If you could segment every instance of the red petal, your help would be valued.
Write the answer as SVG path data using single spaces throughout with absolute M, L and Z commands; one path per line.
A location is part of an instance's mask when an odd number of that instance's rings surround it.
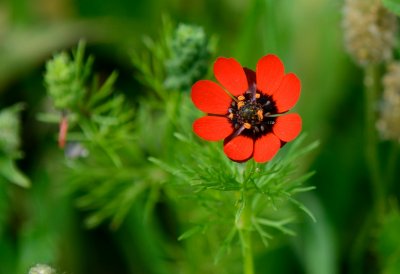
M 209 113 L 216 114 L 226 114 L 230 105 L 232 101 L 231 97 L 217 84 L 211 81 L 207 80 L 201 80 L 197 82 L 192 86 L 191 96 L 192 100 L 196 107 L 202 111 Z
M 272 95 L 278 88 L 284 76 L 284 65 L 278 57 L 274 55 L 266 55 L 259 60 L 257 64 L 256 68 L 257 88 L 262 92 L 267 95 Z
M 252 156 L 253 150 L 253 146 L 254 142 L 251 138 L 240 135 L 236 137 L 235 137 L 224 144 L 224 151 L 227 156 L 232 160 L 237 161 L 243 161 L 247 160 Z
M 244 93 L 248 88 L 247 79 L 244 71 L 241 65 L 233 58 L 227 58 L 219 57 L 214 64 L 214 74 L 217 80 L 234 96 L 238 96 Z
M 300 116 L 296 113 L 293 113 L 277 117 L 275 123 L 273 127 L 273 133 L 284 142 L 288 142 L 291 141 L 297 137 L 301 131 L 302 125 L 302 120 Z
M 193 124 L 193 131 L 200 137 L 206 140 L 211 141 L 216 141 L 221 140 L 233 133 L 233 129 L 231 124 L 228 119 L 228 118 L 216 116 L 207 116 L 197 119 Z
M 296 75 L 292 73 L 288 73 L 283 79 L 281 84 L 278 89 L 273 95 L 276 105 L 278 112 L 281 113 L 285 112 L 289 110 L 296 104 L 298 100 L 300 95 L 301 85 L 300 81 Z
M 254 160 L 257 162 L 262 163 L 270 160 L 276 155 L 280 148 L 281 144 L 281 143 L 278 137 L 271 133 L 268 134 L 260 138 L 255 141 L 254 154 Z

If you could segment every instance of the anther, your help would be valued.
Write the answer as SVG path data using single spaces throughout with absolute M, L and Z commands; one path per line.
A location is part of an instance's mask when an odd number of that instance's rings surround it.
M 264 131 L 265 129 L 265 128 L 262 124 L 260 127 L 261 131 Z
M 257 111 L 257 115 L 260 122 L 261 121 L 263 120 L 263 112 L 261 109 Z
M 246 104 L 242 101 L 239 101 L 237 105 L 238 109 L 239 109 L 245 105 Z
M 266 112 L 264 115 L 264 117 L 268 117 L 271 113 L 270 112 Z
M 251 128 L 251 124 L 249 123 L 244 123 L 243 125 L 246 129 L 250 129 Z
M 246 98 L 242 95 L 241 95 L 236 98 L 240 101 L 246 100 L 244 99 Z
M 231 112 L 228 116 L 228 118 L 232 120 L 234 116 L 233 112 L 232 114 Z
M 262 96 L 258 93 L 257 92 L 255 97 L 257 98 L 257 99 L 261 97 Z

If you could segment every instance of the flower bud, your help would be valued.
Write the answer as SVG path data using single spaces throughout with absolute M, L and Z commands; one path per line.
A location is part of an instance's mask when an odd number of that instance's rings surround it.
M 397 17 L 382 6 L 379 0 L 346 0 L 344 9 L 343 22 L 345 45 L 348 52 L 359 66 L 365 66 L 369 64 L 377 64 L 392 59 L 392 49 L 394 48 L 397 28 Z
M 182 90 L 188 90 L 194 82 L 202 78 L 207 72 L 209 60 L 212 52 L 210 42 L 203 29 L 204 28 L 184 24 L 180 24 L 175 31 L 169 43 L 170 59 L 167 60 L 165 64 L 167 77 L 164 84 L 167 89 Z
M 54 56 L 51 60 L 47 62 L 46 67 L 45 81 L 47 86 L 48 93 L 54 102 L 54 106 L 58 109 L 67 109 L 71 108 L 76 101 L 78 94 L 76 88 L 72 85 L 75 81 L 76 73 L 76 69 L 74 64 L 67 53 L 63 52 Z

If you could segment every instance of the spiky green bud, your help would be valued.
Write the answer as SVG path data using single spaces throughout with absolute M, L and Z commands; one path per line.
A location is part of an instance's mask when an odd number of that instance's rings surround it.
M 165 62 L 167 78 L 166 77 L 165 86 L 167 89 L 180 90 L 188 90 L 193 83 L 203 77 L 207 73 L 209 60 L 212 54 L 212 47 L 210 41 L 201 27 L 183 24 L 179 24 L 172 37 L 169 42 L 170 58 Z
M 91 67 L 93 59 L 89 57 L 89 59 L 84 63 L 84 49 L 85 45 L 84 42 L 80 42 L 73 60 L 70 57 L 65 51 L 55 55 L 51 60 L 49 60 L 46 65 L 45 82 L 47 88 L 47 92 L 54 102 L 55 108 L 62 110 L 66 109 L 70 110 L 76 108 L 79 102 L 85 93 L 84 83 L 87 76 L 87 71 L 89 71 Z

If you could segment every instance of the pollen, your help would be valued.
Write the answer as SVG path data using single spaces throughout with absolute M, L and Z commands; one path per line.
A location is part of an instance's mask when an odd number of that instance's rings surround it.
M 245 99 L 246 98 L 242 95 L 238 96 L 238 98 L 239 101 L 244 101 Z
M 232 120 L 234 116 L 233 112 L 232 114 L 231 112 L 228 116 L 228 118 Z
M 237 105 L 238 109 L 239 109 L 245 105 L 245 102 L 241 101 L 239 101 Z
M 251 128 L 251 124 L 249 123 L 244 123 L 243 125 L 246 129 L 250 129 Z
M 259 93 L 256 93 L 256 97 L 258 100 L 261 96 Z
M 263 109 L 262 111 L 261 109 L 257 111 L 257 115 L 260 122 L 261 121 L 263 120 Z

